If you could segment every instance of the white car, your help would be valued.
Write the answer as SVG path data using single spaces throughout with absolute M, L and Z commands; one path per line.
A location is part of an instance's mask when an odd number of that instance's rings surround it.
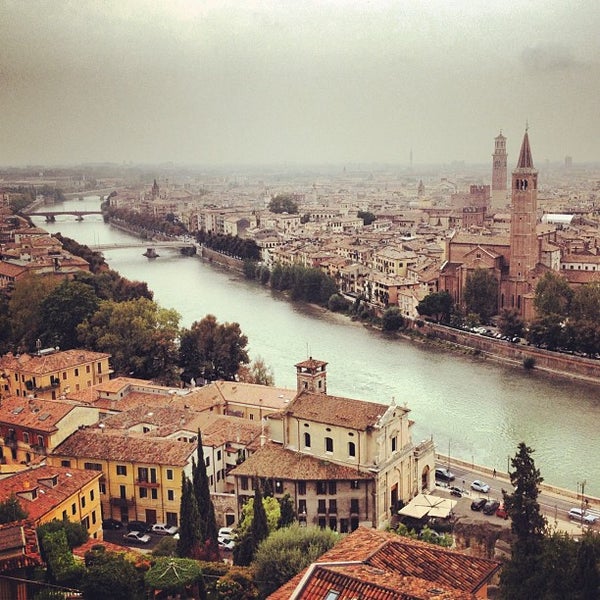
M 568 514 L 569 518 L 578 521 L 582 522 L 585 524 L 591 525 L 595 523 L 598 519 L 598 517 L 594 515 L 587 513 L 580 508 L 571 508 Z
M 471 489 L 484 493 L 488 493 L 490 489 L 490 486 L 484 482 L 480 480 L 476 480 L 471 483 Z
M 178 527 L 174 526 L 170 526 L 166 524 L 162 523 L 154 523 L 151 529 L 152 533 L 160 535 L 173 535 L 178 532 Z
M 218 544 L 221 549 L 230 551 L 234 549 L 235 543 L 233 539 L 218 538 Z
M 126 534 L 122 537 L 128 542 L 139 543 L 146 544 L 150 542 L 151 536 L 145 533 L 137 531 L 131 531 Z

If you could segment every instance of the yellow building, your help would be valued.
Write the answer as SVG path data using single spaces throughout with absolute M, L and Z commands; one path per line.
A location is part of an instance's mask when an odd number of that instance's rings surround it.
M 111 431 L 105 427 L 80 429 L 58 446 L 48 458 L 49 464 L 95 472 L 100 475 L 100 494 L 103 518 L 115 518 L 122 521 L 139 520 L 152 524 L 158 522 L 178 525 L 181 494 L 182 472 L 191 478 L 192 458 L 198 446 L 195 442 L 160 438 Z
M 99 482 L 101 473 L 54 466 L 42 466 L 17 473 L 0 480 L 0 501 L 5 501 L 14 495 L 27 515 L 27 519 L 36 527 L 55 519 L 60 520 L 66 519 L 84 525 L 91 538 L 102 539 L 102 523 Z
M 55 399 L 72 391 L 78 391 L 95 385 L 109 379 L 111 371 L 109 367 L 109 354 L 77 349 L 62 351 L 50 348 L 41 350 L 35 355 L 24 354 L 20 355 L 6 354 L 0 358 L 0 398 L 5 395 L 26 396 L 35 396 L 41 398 Z

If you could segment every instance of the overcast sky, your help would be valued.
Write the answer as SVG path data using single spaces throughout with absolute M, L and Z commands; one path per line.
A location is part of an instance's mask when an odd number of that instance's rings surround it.
M 471 163 L 491 163 L 494 139 L 501 129 L 508 139 L 509 167 L 514 166 L 527 120 L 534 162 L 561 160 L 571 154 L 575 163 L 600 159 L 600 7 L 597 0 L 395 0 L 235 0 L 72 0 L 0 0 L 0 165 L 80 163 L 94 161 L 172 162 L 194 164 L 342 163 L 373 162 L 408 164 L 411 148 L 415 164 L 461 160 Z

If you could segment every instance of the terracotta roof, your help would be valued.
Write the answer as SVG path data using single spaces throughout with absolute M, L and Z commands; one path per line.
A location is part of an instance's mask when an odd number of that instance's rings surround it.
M 128 436 L 126 433 L 120 432 L 111 433 L 109 429 L 105 434 L 101 429 L 91 428 L 76 431 L 53 451 L 52 455 L 63 457 L 73 457 L 112 461 L 124 461 L 145 464 L 157 464 L 162 465 L 185 466 L 197 447 L 196 443 L 165 439 Z
M 5 524 L 0 525 L 0 572 L 4 573 L 30 566 L 40 565 L 42 562 L 39 552 L 36 532 L 34 524 L 29 520 Z
M 73 349 L 40 356 L 25 354 L 18 356 L 9 353 L 0 358 L 0 368 L 7 368 L 13 370 L 17 370 L 38 375 L 42 375 L 85 364 L 101 360 L 105 358 L 110 358 L 110 354 L 94 352 L 80 349 Z
M 56 431 L 58 422 L 78 406 L 73 402 L 35 398 L 30 399 L 18 396 L 10 396 L 3 399 L 0 405 L 0 422 L 11 425 L 15 425 L 27 429 L 48 432 Z
M 296 368 L 302 368 L 311 369 L 311 370 L 326 366 L 328 363 L 323 361 L 317 360 L 311 357 L 304 361 L 300 362 L 295 365 Z
M 356 468 L 338 464 L 295 451 L 285 449 L 273 442 L 269 442 L 259 448 L 242 463 L 229 473 L 238 476 L 253 476 L 257 475 L 261 477 L 291 480 L 366 480 L 373 479 L 373 474 L 360 472 Z
M 368 599 L 413 599 L 460 600 L 475 599 L 477 591 L 500 569 L 500 563 L 493 560 L 468 556 L 439 546 L 400 536 L 394 533 L 361 527 L 344 538 L 309 567 L 271 595 L 268 600 L 287 600 L 296 592 L 295 598 L 306 600 L 321 600 L 333 589 L 339 592 L 338 600 L 344 600 L 357 597 Z
M 356 429 L 362 431 L 374 426 L 391 406 L 387 405 L 371 402 L 303 391 L 288 406 L 285 411 L 285 415 L 301 419 L 327 424 Z
M 101 472 L 73 469 L 55 466 L 42 466 L 19 472 L 0 480 L 0 500 L 4 501 L 14 494 L 16 495 L 22 508 L 26 511 L 30 520 L 37 522 L 56 507 L 74 495 L 83 487 L 101 476 Z M 35 491 L 35 497 L 29 494 Z
M 269 409 L 280 410 L 284 408 L 293 398 L 296 392 L 295 390 L 255 384 L 224 381 L 217 381 L 202 388 L 196 388 L 194 393 L 200 395 L 209 394 L 212 388 L 218 391 L 221 399 L 228 403 L 243 404 L 257 407 L 261 406 Z

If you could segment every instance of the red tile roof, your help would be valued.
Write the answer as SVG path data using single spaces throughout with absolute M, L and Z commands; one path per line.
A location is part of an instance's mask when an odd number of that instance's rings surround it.
M 236 476 L 255 476 L 291 480 L 362 480 L 373 479 L 373 474 L 360 472 L 354 467 L 344 466 L 305 454 L 286 449 L 275 443 L 269 442 L 259 448 L 242 463 L 229 473 Z
M 292 597 L 304 600 L 323 600 L 331 589 L 339 592 L 338 600 L 344 600 L 357 597 L 376 600 L 399 599 L 472 600 L 479 589 L 487 583 L 501 566 L 497 561 L 469 556 L 434 545 L 374 529 L 360 528 L 344 538 L 309 567 L 271 595 L 268 600 L 287 600 Z
M 42 375 L 56 372 L 64 369 L 102 360 L 106 358 L 110 358 L 110 354 L 94 352 L 80 349 L 72 349 L 42 356 L 32 355 L 27 354 L 17 355 L 9 353 L 0 358 L 0 369 L 5 368 L 17 371 L 21 371 L 37 375 Z
M 391 406 L 372 402 L 304 391 L 299 394 L 285 410 L 286 415 L 299 419 L 355 429 L 363 431 L 375 426 L 381 418 Z
M 73 402 L 35 398 L 30 399 L 17 396 L 10 396 L 3 399 L 0 409 L 0 422 L 8 425 L 21 427 L 27 429 L 51 433 L 57 430 L 57 424 L 67 415 L 78 406 Z
M 37 522 L 56 507 L 77 493 L 80 489 L 101 476 L 101 472 L 80 470 L 54 466 L 42 466 L 19 472 L 0 480 L 0 501 L 4 501 L 14 494 L 16 495 L 22 508 L 26 511 L 30 520 Z M 35 490 L 35 497 L 32 496 Z

